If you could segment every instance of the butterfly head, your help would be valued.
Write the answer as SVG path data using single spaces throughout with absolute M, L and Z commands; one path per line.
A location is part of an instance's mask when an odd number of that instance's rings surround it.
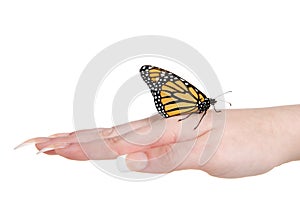
M 211 98 L 209 99 L 210 105 L 214 106 L 217 102 L 217 100 L 213 98 Z
M 213 98 L 209 98 L 210 105 L 212 105 L 216 113 L 217 112 L 222 112 L 220 110 L 216 110 L 215 105 L 217 102 L 217 100 Z

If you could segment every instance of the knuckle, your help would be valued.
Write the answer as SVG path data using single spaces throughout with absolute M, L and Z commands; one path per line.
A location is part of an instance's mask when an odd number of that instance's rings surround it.
M 102 134 L 102 136 L 107 137 L 108 137 L 114 132 L 114 128 L 106 128 L 102 130 L 98 130 L 100 131 L 98 132 Z
M 177 142 L 177 133 L 173 128 L 170 132 L 169 136 L 169 140 L 171 144 L 173 144 Z
M 107 138 L 104 140 L 106 144 L 110 149 L 118 154 L 120 154 L 119 150 L 119 146 L 121 142 L 122 138 L 119 136 L 113 136 L 115 137 Z

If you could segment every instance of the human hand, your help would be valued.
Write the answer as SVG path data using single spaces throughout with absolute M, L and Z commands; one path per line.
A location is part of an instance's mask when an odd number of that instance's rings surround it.
M 182 117 L 172 117 L 164 120 L 157 115 L 150 118 L 132 122 L 109 129 L 95 129 L 85 130 L 69 133 L 57 134 L 47 138 L 37 138 L 31 139 L 26 143 L 36 143 L 36 147 L 47 154 L 56 154 L 73 160 L 104 159 L 113 159 L 121 155 L 127 154 L 126 161 L 128 168 L 133 171 L 156 173 L 165 173 L 177 170 L 192 169 L 202 170 L 213 176 L 231 178 L 241 177 L 262 174 L 283 163 L 300 159 L 299 143 L 300 139 L 298 127 L 290 121 L 300 121 L 300 113 L 299 106 L 285 106 L 283 107 L 255 109 L 231 110 L 226 110 L 226 125 L 216 151 L 206 163 L 199 165 L 199 159 L 210 145 L 205 145 L 213 131 L 221 128 L 213 126 L 214 111 L 208 111 L 197 131 L 193 129 L 201 115 L 195 114 L 185 121 L 177 122 Z

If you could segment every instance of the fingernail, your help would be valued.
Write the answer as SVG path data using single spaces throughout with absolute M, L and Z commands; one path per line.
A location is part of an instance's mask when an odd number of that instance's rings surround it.
M 128 156 L 128 160 L 127 162 L 128 168 L 132 170 L 133 171 L 140 171 L 146 168 L 146 167 L 148 163 L 148 159 L 147 155 L 143 152 L 138 152 L 136 153 L 131 154 Z
M 125 154 L 126 155 L 122 155 L 118 157 L 116 161 L 117 167 L 120 172 L 128 172 L 130 171 L 128 167 L 127 168 L 126 159 L 127 155 Z
M 59 134 L 55 134 L 48 136 L 49 138 L 62 137 L 68 136 L 71 134 L 69 133 L 57 133 Z
M 15 150 L 24 146 L 32 144 L 43 143 L 48 141 L 50 139 L 46 137 L 40 137 L 38 138 L 33 138 L 26 141 L 20 144 L 14 148 Z
M 56 145 L 50 144 L 52 145 L 49 145 L 43 148 L 36 153 L 37 155 L 45 152 L 53 150 L 58 149 L 66 148 L 68 145 L 69 144 L 64 144 Z

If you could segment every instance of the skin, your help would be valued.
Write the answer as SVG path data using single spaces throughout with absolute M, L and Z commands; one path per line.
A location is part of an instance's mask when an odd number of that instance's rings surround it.
M 24 144 L 34 143 L 39 150 L 50 155 L 57 155 L 74 160 L 82 160 L 95 159 L 100 160 L 116 158 L 121 155 L 126 154 L 126 162 L 129 169 L 133 171 L 156 173 L 167 173 L 172 171 L 189 169 L 202 170 L 213 176 L 225 178 L 236 178 L 261 174 L 265 173 L 277 166 L 292 161 L 300 160 L 300 105 L 253 109 L 236 109 L 223 111 L 226 115 L 225 129 L 212 122 L 214 116 L 218 121 L 218 116 L 213 110 L 209 110 L 197 130 L 193 129 L 202 115 L 194 114 L 184 121 L 177 121 L 185 116 L 179 116 L 163 119 L 157 115 L 141 120 L 132 122 L 111 128 L 83 130 L 71 133 L 61 133 L 48 137 L 28 139 Z M 205 145 L 213 131 L 221 129 L 223 133 L 207 162 L 199 164 L 199 159 L 204 153 L 209 154 L 209 148 L 215 144 Z M 80 137 L 84 149 L 77 143 Z

